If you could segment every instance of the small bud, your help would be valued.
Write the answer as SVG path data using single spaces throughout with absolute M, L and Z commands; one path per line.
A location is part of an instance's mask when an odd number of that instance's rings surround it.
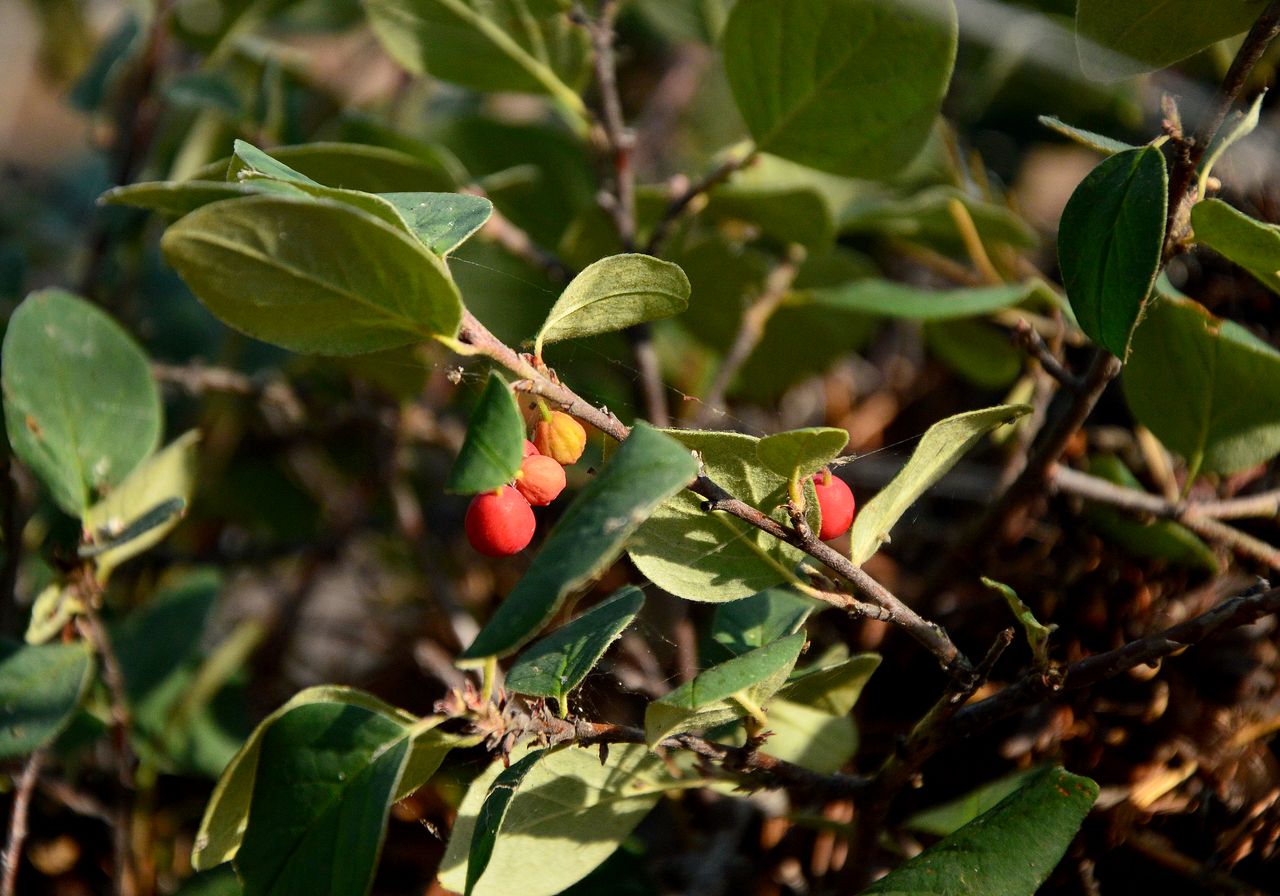
M 540 453 L 554 459 L 563 466 L 575 463 L 581 456 L 585 447 L 586 435 L 584 428 L 577 420 L 565 413 L 555 410 L 547 420 L 540 421 L 536 426 L 534 432 L 534 443 Z
M 566 486 L 566 476 L 563 467 L 552 458 L 536 453 L 525 458 L 515 480 L 515 487 L 532 506 L 545 506 L 551 503 Z

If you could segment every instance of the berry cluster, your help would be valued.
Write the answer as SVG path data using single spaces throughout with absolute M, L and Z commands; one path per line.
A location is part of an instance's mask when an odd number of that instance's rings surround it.
M 533 441 L 525 440 L 523 460 L 513 482 L 494 491 L 473 497 L 465 516 L 465 530 L 472 547 L 485 556 L 508 556 L 523 550 L 531 541 L 536 528 L 532 506 L 548 506 L 567 485 L 564 467 L 577 461 L 585 448 L 586 432 L 578 421 L 563 412 L 555 411 L 535 426 Z

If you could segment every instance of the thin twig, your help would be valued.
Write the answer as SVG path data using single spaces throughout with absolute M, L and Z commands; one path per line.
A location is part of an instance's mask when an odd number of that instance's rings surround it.
M 1203 537 L 1222 544 L 1237 553 L 1259 560 L 1274 569 L 1280 569 L 1280 549 L 1222 522 L 1211 514 L 1206 513 L 1199 502 L 1170 502 L 1161 497 L 1113 483 L 1109 481 L 1059 464 L 1052 469 L 1050 484 L 1053 489 L 1136 513 L 1151 514 L 1161 518 L 1175 520 Z M 1232 512 L 1232 502 L 1214 502 L 1213 510 Z
M 889 614 L 888 621 L 902 628 L 937 657 L 941 665 L 951 673 L 966 676 L 971 672 L 970 664 L 941 627 L 924 619 L 846 557 L 812 536 L 806 538 L 795 530 L 784 526 L 759 510 L 737 499 L 703 474 L 690 486 L 691 490 L 708 499 L 707 510 L 727 513 L 799 549 L 826 566 L 851 585 L 856 592 Z M 589 403 L 561 383 L 554 381 L 492 334 L 475 316 L 465 309 L 457 341 L 459 349 L 490 358 L 524 379 L 515 387 L 540 396 L 620 442 L 626 439 L 631 430 L 612 414 Z
M 699 180 L 687 185 L 669 201 L 662 217 L 655 226 L 644 249 L 647 254 L 657 255 L 665 245 L 675 226 L 694 202 L 727 180 L 735 173 L 753 163 L 759 154 L 754 145 L 747 153 L 731 155 L 708 172 Z
M 1045 340 L 1025 318 L 1020 318 L 1011 332 L 1011 338 L 1014 344 L 1035 358 L 1040 364 L 1044 371 L 1061 385 L 1074 392 L 1081 388 L 1081 380 L 1067 369 L 1049 347 Z
M 39 748 L 32 753 L 24 766 L 15 790 L 11 811 L 8 841 L 3 854 L 3 876 L 0 880 L 0 896 L 15 896 L 17 877 L 21 862 L 24 845 L 28 832 L 28 820 L 31 798 L 47 755 L 46 748 Z
M 766 280 L 761 294 L 744 310 L 736 336 L 701 404 L 701 409 L 695 423 L 699 425 L 704 424 L 710 417 L 723 413 L 726 393 L 740 369 L 762 339 L 768 322 L 790 290 L 803 257 L 803 250 L 793 246 L 784 261 L 773 268 Z

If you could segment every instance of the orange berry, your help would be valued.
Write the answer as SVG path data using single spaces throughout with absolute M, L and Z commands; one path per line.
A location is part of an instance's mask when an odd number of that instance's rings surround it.
M 527 458 L 531 456 L 541 454 L 531 440 L 525 439 L 523 443 L 523 453 L 522 457 Z
M 533 441 L 539 452 L 554 459 L 563 466 L 575 463 L 581 456 L 585 447 L 586 439 L 585 429 L 577 420 L 565 413 L 558 411 L 553 411 L 549 420 L 541 420 L 535 427 Z
M 566 476 L 563 467 L 552 458 L 537 453 L 525 457 L 515 481 L 515 487 L 532 506 L 544 506 L 550 504 L 566 486 Z
M 464 526 L 469 542 L 479 552 L 487 556 L 508 556 L 523 550 L 530 542 L 535 531 L 536 523 L 530 504 L 515 488 L 503 487 L 493 492 L 478 495 L 473 498 L 466 513 Z
M 844 481 L 833 476 L 829 470 L 824 470 L 812 477 L 821 514 L 821 523 L 819 537 L 823 540 L 829 540 L 844 534 L 850 527 L 855 515 L 856 506 L 854 497 L 850 488 Z

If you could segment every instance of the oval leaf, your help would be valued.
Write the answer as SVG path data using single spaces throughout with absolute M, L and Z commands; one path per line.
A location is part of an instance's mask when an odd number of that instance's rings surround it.
M 1064 286 L 1081 329 L 1099 346 L 1125 360 L 1130 339 L 1159 269 L 1165 233 L 1168 193 L 1168 180 L 1164 158 L 1158 149 L 1146 147 L 1115 154 L 1098 165 L 1075 190 L 1062 214 L 1058 239 L 1058 254 Z
M 161 428 L 160 398 L 146 356 L 132 338 L 101 310 L 72 294 L 57 290 L 46 290 L 30 294 L 11 317 L 3 344 L 2 374 L 6 428 L 15 454 L 39 476 L 58 505 L 78 518 L 98 495 L 121 483 L 157 446 Z
M 94 665 L 92 653 L 85 642 L 32 646 L 5 641 L 0 641 L 0 759 L 10 759 L 28 754 L 54 739 L 67 725 L 93 680 Z
M 796 632 L 814 610 L 816 601 L 783 589 L 769 589 L 751 596 L 717 606 L 711 624 L 703 651 L 704 664 L 715 664 L 742 654 Z
M 464 894 L 470 896 L 487 867 L 493 852 L 497 836 L 518 788 L 534 765 L 547 754 L 545 750 L 535 750 L 502 771 L 491 785 L 477 816 L 468 856 L 467 870 Z
M 291 184 L 276 181 L 260 180 L 244 183 L 236 183 L 220 181 L 189 180 L 178 182 L 149 182 L 117 187 L 107 191 L 99 197 L 99 203 L 109 205 L 126 205 L 180 217 L 199 208 L 217 201 L 269 192 L 291 195 L 305 195 Z
M 947 882 L 962 881 L 964 892 L 998 894 L 1005 896 L 1032 896 L 1058 863 L 1098 796 L 1098 784 L 1087 778 L 1073 775 L 1059 768 L 1049 768 L 1032 777 L 1020 788 L 979 817 L 904 864 L 864 891 L 864 895 L 911 896 L 949 892 Z
M 257 196 L 206 205 L 171 226 L 161 241 L 167 259 L 202 301 L 225 322 L 246 334 L 295 351 L 335 355 L 364 353 L 397 347 L 438 335 L 454 336 L 462 314 L 459 293 L 442 261 L 413 238 L 381 220 L 336 201 Z
M 689 281 L 678 265 L 641 254 L 623 254 L 602 259 L 590 265 L 575 277 L 553 306 L 535 340 L 534 354 L 541 357 L 543 344 L 620 330 L 632 325 L 678 314 L 688 307 L 690 292 Z
M 380 197 L 394 206 L 410 230 L 434 253 L 442 256 L 450 253 L 482 227 L 492 214 L 493 206 L 488 199 L 473 195 L 450 193 L 380 193 Z
M 650 811 L 664 791 L 699 784 L 698 779 L 673 778 L 663 762 L 640 744 L 612 745 L 603 763 L 597 750 L 571 748 L 550 752 L 528 770 L 508 808 L 485 871 L 474 887 L 473 896 L 556 896 L 602 864 Z M 438 873 L 441 887 L 461 894 L 466 888 L 468 859 L 480 809 L 504 766 L 497 761 L 471 783 L 463 799 Z
M 690 453 L 676 441 L 646 425 L 638 424 L 599 475 L 581 491 L 559 520 L 526 573 L 460 659 L 474 662 L 489 656 L 508 656 L 535 636 L 573 592 L 590 582 L 613 562 L 632 533 L 664 501 L 693 482 L 698 467 Z
M 599 661 L 608 648 L 634 619 L 644 605 L 644 594 L 639 588 L 628 586 L 533 645 L 522 654 L 506 675 L 505 688 L 516 693 L 557 699 L 560 710 L 565 712 L 565 697 L 582 682 Z
M 1210 199 L 1196 204 L 1191 211 L 1191 221 L 1196 241 L 1212 249 L 1229 260 L 1242 267 L 1273 292 L 1280 293 L 1280 227 L 1255 220 L 1218 199 Z
M 849 439 L 847 430 L 824 427 L 814 427 L 784 432 L 763 438 L 756 445 L 758 459 L 767 468 L 778 475 L 788 479 L 812 474 L 823 468 L 843 450 Z
M 737 0 L 721 37 L 725 64 L 734 99 L 759 149 L 805 165 L 846 176 L 881 177 L 897 173 L 924 145 L 941 106 L 955 60 L 958 29 L 953 0 L 790 0 Z
M 932 426 L 926 431 L 907 464 L 890 483 L 859 511 L 852 528 L 851 553 L 853 562 L 860 565 L 870 558 L 889 537 L 890 530 L 909 507 L 987 433 L 999 426 L 1013 421 L 1031 411 L 1026 405 L 1003 405 L 952 416 Z
M 414 154 L 376 145 L 319 141 L 313 143 L 272 148 L 271 158 L 317 183 L 342 184 L 344 188 L 373 193 L 406 189 L 436 191 L 450 191 L 466 176 L 455 159 L 435 146 L 421 146 Z M 233 156 L 203 166 L 192 175 L 191 180 L 237 180 L 244 161 Z
M 1212 3 L 1194 0 L 1079 0 L 1076 15 L 1077 43 L 1082 67 L 1087 75 L 1095 80 L 1112 81 L 1165 68 L 1219 41 L 1247 30 L 1265 8 L 1266 0 L 1218 0 Z
M 1217 318 L 1193 300 L 1162 296 L 1155 300 L 1134 336 L 1133 356 L 1123 375 L 1124 392 L 1134 416 L 1172 450 L 1182 455 L 1198 471 L 1229 473 L 1269 460 L 1280 452 L 1280 353 L 1236 324 Z
M 648 746 L 654 747 L 667 737 L 677 733 L 704 729 L 758 712 L 762 705 L 784 685 L 807 639 L 803 631 L 788 636 L 703 671 L 693 679 L 648 706 L 645 713 L 645 736 Z
M 497 373 L 491 373 L 468 424 L 467 434 L 447 483 L 447 489 L 455 493 L 474 494 L 492 491 L 512 481 L 521 467 L 525 425 L 509 385 Z
M 989 314 L 1022 303 L 1037 293 L 1041 285 L 1035 281 L 1019 284 L 946 290 L 932 290 L 884 280 L 860 280 L 842 286 L 809 290 L 804 295 L 816 305 L 826 308 L 897 318 L 926 321 L 943 321 Z

